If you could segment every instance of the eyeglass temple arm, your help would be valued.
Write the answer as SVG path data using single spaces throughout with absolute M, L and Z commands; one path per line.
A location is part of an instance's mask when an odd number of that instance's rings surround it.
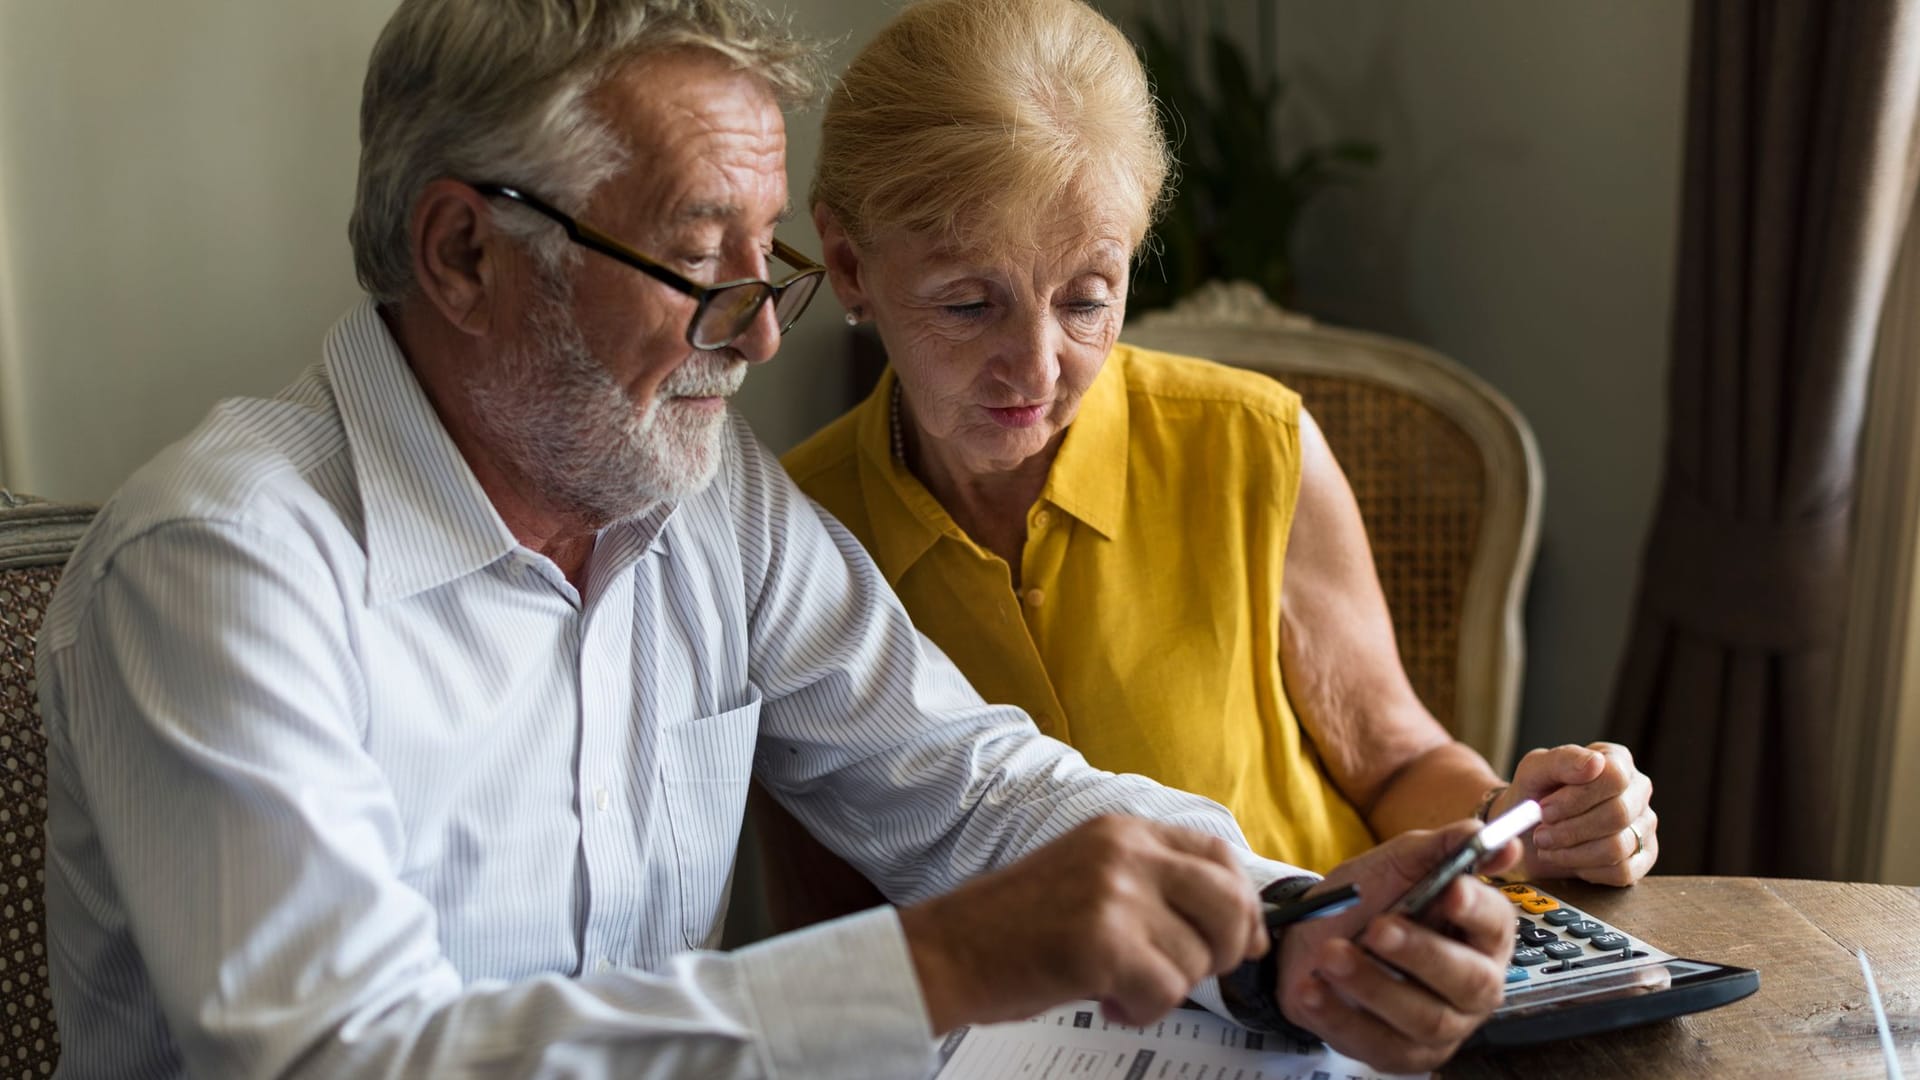
M 577 221 L 569 215 L 514 187 L 491 182 L 470 185 L 484 195 L 496 195 L 525 206 L 558 224 L 574 242 L 631 266 L 689 295 L 698 296 L 706 292 L 706 288 L 643 256 L 603 233 Z
M 776 236 L 772 242 L 773 254 L 797 270 L 825 270 L 824 265 L 814 261 Z

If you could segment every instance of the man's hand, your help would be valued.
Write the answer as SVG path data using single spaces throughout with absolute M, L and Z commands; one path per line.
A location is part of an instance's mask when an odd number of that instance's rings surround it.
M 1447 1060 L 1501 1001 L 1515 919 L 1509 900 L 1470 874 L 1455 880 L 1416 922 L 1380 912 L 1482 827 L 1470 819 L 1435 831 L 1409 831 L 1339 866 L 1307 896 L 1349 882 L 1359 886 L 1362 902 L 1347 913 L 1294 924 L 1283 936 L 1278 993 L 1282 1014 L 1292 1023 L 1316 1033 L 1341 1052 L 1388 1071 L 1427 1072 Z M 1511 844 L 1482 863 L 1482 872 L 1499 873 L 1518 860 L 1518 844 Z
M 1512 784 L 1490 809 L 1489 818 L 1518 801 L 1531 798 L 1542 803 L 1542 824 L 1526 841 L 1522 867 L 1529 879 L 1576 876 L 1598 884 L 1630 885 L 1647 873 L 1658 857 L 1657 817 L 1650 806 L 1652 781 L 1636 768 L 1630 751 L 1616 743 L 1596 742 L 1586 747 L 1567 745 L 1528 752 L 1516 767 Z
M 1020 861 L 899 913 L 936 1034 L 964 1024 L 1021 1019 L 1075 998 L 1098 998 L 1108 1019 L 1134 1026 L 1152 1021 L 1180 1003 L 1201 980 L 1263 955 L 1269 946 L 1257 895 L 1224 840 L 1143 819 L 1113 815 L 1093 820 Z

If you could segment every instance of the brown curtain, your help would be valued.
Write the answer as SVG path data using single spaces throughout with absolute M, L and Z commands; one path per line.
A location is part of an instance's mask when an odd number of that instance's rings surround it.
M 1684 189 L 1669 382 L 1668 440 L 1661 497 L 1647 542 L 1632 628 L 1609 715 L 1610 736 L 1630 746 L 1655 784 L 1663 871 L 1832 877 L 1836 750 L 1830 728 L 1844 612 L 1858 439 L 1877 323 L 1912 190 L 1917 0 L 1696 0 L 1693 15 Z

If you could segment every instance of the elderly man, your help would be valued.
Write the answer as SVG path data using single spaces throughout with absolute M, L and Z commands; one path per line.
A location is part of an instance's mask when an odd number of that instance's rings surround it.
M 275 399 L 230 402 L 140 472 L 102 512 L 67 573 L 41 634 L 41 690 L 50 743 L 48 921 L 66 1076 L 909 1076 L 927 1070 L 934 1034 L 1087 996 L 1137 1023 L 1187 996 L 1283 1024 L 1282 1014 L 1378 1061 L 1423 1066 L 1447 1054 L 1496 1000 L 1510 916 L 1489 888 L 1462 882 L 1438 907 L 1453 935 L 1361 912 L 1288 930 L 1277 978 L 1248 975 L 1269 946 L 1255 890 L 1297 895 L 1313 880 L 1250 854 L 1217 804 L 1093 768 L 1010 709 L 986 706 L 915 632 L 858 545 L 800 495 L 724 402 L 810 299 L 818 274 L 771 237 L 787 206 L 781 103 L 806 93 L 811 54 L 737 0 L 404 0 L 375 50 L 367 83 L 354 252 L 369 298 L 332 331 L 321 362 Z M 715 953 L 748 782 L 755 774 L 806 825 L 901 903 L 728 954 Z M 1363 883 L 1375 911 L 1462 832 L 1407 837 L 1333 875 Z M 1392 975 L 1346 939 L 1364 929 L 1372 952 L 1414 978 Z M 771 257 L 802 271 L 770 285 Z

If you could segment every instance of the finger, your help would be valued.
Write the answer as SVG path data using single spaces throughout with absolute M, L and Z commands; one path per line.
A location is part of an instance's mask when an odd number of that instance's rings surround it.
M 1624 863 L 1644 852 L 1645 834 L 1637 832 L 1637 824 L 1628 823 L 1596 839 L 1564 847 L 1538 852 L 1543 860 L 1563 870 L 1574 871 L 1612 866 Z
M 1577 877 L 1599 884 L 1623 886 L 1632 884 L 1648 873 L 1658 858 L 1659 842 L 1657 831 L 1657 815 L 1649 808 L 1634 825 L 1640 836 L 1640 851 L 1613 865 L 1573 869 Z
M 1633 823 L 1647 809 L 1651 795 L 1651 782 L 1641 775 L 1613 798 L 1596 802 L 1577 816 L 1568 817 L 1549 825 L 1544 824 L 1535 830 L 1532 839 L 1535 846 L 1540 849 L 1565 848 L 1603 838 Z
M 1337 987 L 1318 978 L 1308 979 L 1290 1001 L 1283 1002 L 1283 1014 L 1292 1022 L 1319 1035 L 1334 1049 L 1384 1071 L 1426 1073 L 1440 1065 L 1451 1055 L 1454 1046 L 1416 1041 L 1356 1004 L 1347 1001 Z
M 1194 985 L 1158 950 L 1145 950 L 1131 957 L 1116 970 L 1105 991 L 1097 995 L 1108 1018 L 1130 1026 L 1141 1026 L 1157 1020 L 1183 1001 Z
M 1584 782 L 1569 783 L 1541 798 L 1543 824 L 1551 825 L 1564 820 L 1576 817 L 1608 799 L 1614 798 L 1625 792 L 1639 774 L 1630 752 L 1625 747 L 1610 743 L 1595 743 L 1582 750 L 1599 763 Z
M 1374 998 L 1381 1006 L 1368 1006 L 1397 1028 L 1410 1033 L 1433 1030 L 1435 1009 L 1458 1014 L 1469 1030 L 1503 998 L 1505 964 L 1488 955 L 1485 937 L 1469 944 L 1399 917 L 1387 916 L 1374 921 L 1360 939 L 1363 947 L 1414 981 L 1398 993 L 1380 990 Z M 1494 944 L 1496 948 L 1505 946 L 1510 930 L 1502 930 Z M 1511 925 L 1511 915 L 1502 922 Z
M 1194 984 L 1209 975 L 1231 970 L 1246 958 L 1250 925 L 1239 899 L 1228 890 L 1232 882 L 1205 881 L 1206 872 L 1225 874 L 1216 867 L 1203 867 L 1183 879 L 1165 880 L 1164 905 L 1157 905 L 1144 916 L 1149 941 Z
M 1505 987 L 1505 957 L 1497 958 L 1489 954 L 1506 948 L 1514 917 L 1504 917 L 1505 928 L 1491 940 L 1481 931 L 1462 941 L 1393 914 L 1374 920 L 1359 938 L 1360 945 L 1414 981 L 1408 983 L 1454 1012 L 1477 1017 L 1495 1011 Z M 1415 1019 L 1427 1005 L 1409 1005 L 1408 1020 Z M 1389 1017 L 1387 1021 L 1404 1030 L 1417 1030 Z
M 1512 905 L 1502 893 L 1475 880 L 1462 878 L 1444 891 L 1431 908 L 1426 920 L 1432 925 L 1449 927 L 1457 934 L 1460 941 L 1476 952 L 1501 962 L 1502 971 L 1510 953 L 1515 924 Z
M 1386 857 L 1392 873 L 1402 878 L 1403 888 L 1417 882 L 1442 861 L 1452 855 L 1485 826 L 1476 819 L 1467 818 L 1430 830 L 1410 830 L 1375 848 L 1376 852 Z
M 1587 747 L 1568 744 L 1551 748 L 1536 749 L 1524 755 L 1514 772 L 1513 787 L 1523 792 L 1525 797 L 1541 798 L 1561 787 L 1591 783 L 1607 764 L 1604 754 Z
M 1209 952 L 1209 959 L 1195 979 L 1232 969 L 1245 959 L 1263 954 L 1265 931 L 1258 895 L 1242 872 L 1190 854 L 1169 852 L 1165 860 L 1152 868 L 1169 910 L 1180 917 Z

